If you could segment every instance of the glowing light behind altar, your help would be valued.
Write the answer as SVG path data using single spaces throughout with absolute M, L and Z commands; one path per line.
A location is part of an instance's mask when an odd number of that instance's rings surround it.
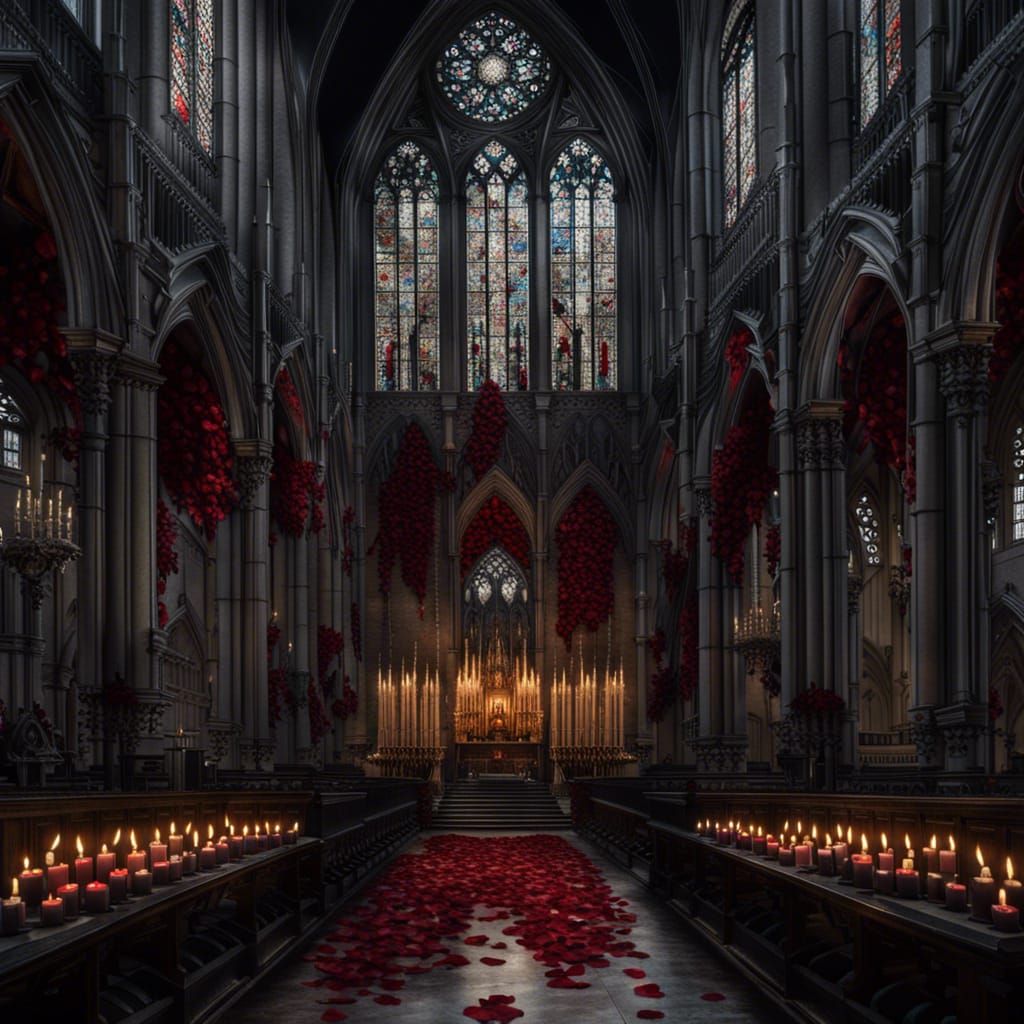
M 486 736 L 491 730 L 491 720 L 495 712 L 488 702 L 489 691 L 498 690 L 509 693 L 509 707 L 505 709 L 508 735 L 516 738 L 523 737 L 539 740 L 543 724 L 540 678 L 524 653 L 515 659 L 507 676 L 496 678 L 493 668 L 480 658 L 466 653 L 456 681 L 455 730 L 457 740 L 463 742 L 470 736 Z

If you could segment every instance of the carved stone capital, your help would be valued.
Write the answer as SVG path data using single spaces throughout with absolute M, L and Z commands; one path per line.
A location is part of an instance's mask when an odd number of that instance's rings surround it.
M 70 357 L 76 390 L 84 412 L 88 415 L 101 416 L 105 415 L 109 409 L 111 394 L 111 382 L 117 367 L 117 355 L 95 349 L 71 349 Z
M 699 516 L 710 517 L 713 513 L 713 503 L 710 488 L 703 487 L 699 487 L 694 491 L 695 507 Z
M 798 463 L 803 468 L 817 468 L 826 469 L 843 467 L 845 445 L 842 429 L 843 403 L 833 402 L 814 402 L 804 407 L 799 414 L 795 435 Z
M 242 508 L 251 508 L 258 493 L 268 479 L 273 465 L 272 449 L 269 443 L 258 439 L 243 439 L 235 442 L 236 473 L 239 485 Z
M 981 464 L 983 509 L 986 521 L 990 526 L 995 524 L 998 515 L 1003 486 L 1003 482 L 998 463 L 991 459 L 985 459 Z
M 748 746 L 748 738 L 743 736 L 706 736 L 689 740 L 688 744 L 695 753 L 698 767 L 705 771 L 720 773 L 735 773 L 743 770 Z
M 937 758 L 939 734 L 934 718 L 933 709 L 929 707 L 919 707 L 910 709 L 909 715 L 910 719 L 909 728 L 910 736 L 916 747 L 919 765 L 923 767 L 932 767 L 937 765 Z
M 959 427 L 966 427 L 972 418 L 984 410 L 987 404 L 989 395 L 988 368 L 991 346 L 986 344 L 965 344 L 946 349 L 938 356 L 940 375 L 940 389 L 946 401 L 947 415 L 955 419 Z
M 860 596 L 863 589 L 863 578 L 859 575 L 855 573 L 848 573 L 847 577 L 848 609 L 850 613 L 856 613 L 859 609 Z

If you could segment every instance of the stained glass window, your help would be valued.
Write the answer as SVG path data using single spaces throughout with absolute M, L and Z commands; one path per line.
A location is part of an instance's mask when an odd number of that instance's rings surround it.
M 550 173 L 552 340 L 552 377 L 555 390 L 609 390 L 615 388 L 617 355 L 616 334 L 616 216 L 613 179 L 607 163 L 586 141 L 577 137 L 559 155 Z
M 855 514 L 864 552 L 865 561 L 868 566 L 877 566 L 881 565 L 880 532 L 878 517 L 868 495 L 863 493 L 858 500 L 855 510 Z
M 180 120 L 192 130 L 198 142 L 208 154 L 213 151 L 214 66 L 215 41 L 213 0 L 170 0 L 171 29 L 171 107 Z
M 1024 541 L 1024 426 L 1018 425 L 1015 432 L 1012 449 L 1013 473 L 1012 502 L 1012 537 L 1014 542 Z
M 874 117 L 885 96 L 897 82 L 902 72 L 902 44 L 900 0 L 860 0 L 859 41 L 859 76 L 860 122 L 863 127 Z
M 757 176 L 757 128 L 755 26 L 754 3 L 745 2 L 734 5 L 727 20 L 722 49 L 722 102 L 724 225 L 727 229 L 733 225 L 750 193 Z
M 2 439 L 2 468 L 16 471 L 22 469 L 23 439 L 25 421 L 13 398 L 0 385 L 0 439 Z
M 506 16 L 492 12 L 468 25 L 444 51 L 437 63 L 436 77 L 442 91 L 459 112 L 476 120 L 490 123 L 503 122 L 523 112 L 546 88 L 551 76 L 550 62 L 540 47 L 527 32 Z
M 81 24 L 83 12 L 82 8 L 83 0 L 63 0 L 64 5 L 77 21 Z
M 385 161 L 375 186 L 376 374 L 378 390 L 435 390 L 439 387 L 438 337 L 438 177 L 428 157 L 413 142 L 402 142 Z
M 524 390 L 528 387 L 529 315 L 529 213 L 527 179 L 514 155 L 497 140 L 491 140 L 474 158 L 466 183 L 466 235 L 468 387 L 475 391 L 489 378 L 505 390 Z

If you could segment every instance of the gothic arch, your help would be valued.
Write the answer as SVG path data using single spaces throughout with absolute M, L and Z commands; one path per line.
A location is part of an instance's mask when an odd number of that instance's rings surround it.
M 628 558 L 632 559 L 635 554 L 635 543 L 631 519 L 620 498 L 610 486 L 604 477 L 589 460 L 580 464 L 553 496 L 550 507 L 551 536 L 549 540 L 549 547 L 553 547 L 554 535 L 557 525 L 575 497 L 586 486 L 591 486 L 605 504 L 616 523 L 619 535 L 619 541 Z
M 516 515 L 530 538 L 531 549 L 536 551 L 538 547 L 537 528 L 534 508 L 508 475 L 498 466 L 493 466 L 459 505 L 455 523 L 456 550 L 461 546 L 463 536 L 482 506 L 493 497 L 497 496 L 507 504 Z

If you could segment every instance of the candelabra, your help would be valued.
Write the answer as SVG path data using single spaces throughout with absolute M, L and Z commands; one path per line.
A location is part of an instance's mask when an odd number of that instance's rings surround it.
M 779 619 L 776 603 L 768 610 L 761 605 L 760 585 L 758 533 L 756 525 L 753 529 L 751 603 L 741 619 L 737 616 L 734 620 L 734 647 L 744 656 L 749 674 L 764 674 L 770 668 L 779 648 Z
M 41 469 L 39 489 L 33 494 L 29 476 L 25 477 L 25 487 L 19 489 L 16 501 L 14 521 L 15 536 L 5 538 L 0 528 L 0 559 L 23 578 L 33 609 L 39 610 L 48 591 L 50 574 L 56 569 L 63 573 L 69 563 L 81 556 L 81 549 L 72 539 L 73 510 L 71 503 L 64 511 L 62 490 L 57 490 L 56 511 L 53 497 L 45 498 L 45 511 Z

